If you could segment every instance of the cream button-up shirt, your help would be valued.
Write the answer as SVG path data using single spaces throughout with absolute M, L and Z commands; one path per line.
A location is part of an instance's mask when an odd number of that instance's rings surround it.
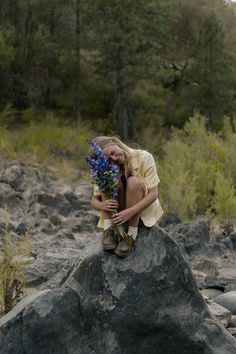
M 135 150 L 131 158 L 131 175 L 139 177 L 144 183 L 146 187 L 146 196 L 148 193 L 148 189 L 152 188 L 157 187 L 160 182 L 156 169 L 156 165 L 152 154 L 144 150 Z M 159 221 L 163 214 L 163 210 L 158 199 L 157 199 L 142 211 L 140 215 L 141 219 L 146 227 L 150 227 L 154 225 Z M 100 214 L 100 219 L 98 223 L 98 227 L 103 228 L 104 220 L 104 214 L 102 210 Z M 101 195 L 101 191 L 99 190 L 97 184 L 94 187 L 94 196 L 97 196 Z

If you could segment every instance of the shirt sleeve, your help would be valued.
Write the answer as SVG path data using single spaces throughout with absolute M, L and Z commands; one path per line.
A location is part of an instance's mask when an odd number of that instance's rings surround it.
M 144 167 L 144 180 L 148 188 L 153 188 L 157 186 L 160 182 L 160 180 L 157 174 L 156 166 L 155 161 L 152 155 L 153 154 L 148 153 L 146 160 L 145 158 Z

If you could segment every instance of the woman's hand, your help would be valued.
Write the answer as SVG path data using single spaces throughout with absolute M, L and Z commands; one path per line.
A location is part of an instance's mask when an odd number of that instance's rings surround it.
M 132 208 L 127 208 L 113 215 L 112 218 L 113 223 L 116 224 L 121 225 L 132 218 L 135 214 Z
M 107 199 L 109 200 L 104 200 L 102 203 L 102 210 L 104 211 L 111 212 L 115 212 L 117 209 L 119 205 L 117 200 L 113 199 Z

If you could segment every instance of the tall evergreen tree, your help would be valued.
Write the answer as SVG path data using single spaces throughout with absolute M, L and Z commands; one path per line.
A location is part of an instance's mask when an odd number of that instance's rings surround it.
M 4 30 L 0 31 L 0 110 L 3 109 L 6 103 L 6 99 L 8 101 L 7 93 L 9 89 L 9 78 L 11 74 L 11 64 L 14 58 L 14 51 L 10 43 L 9 42 L 9 35 Z
M 197 35 L 193 58 L 194 62 L 189 72 L 189 77 L 191 81 L 191 90 L 189 89 L 189 98 L 192 103 L 192 107 L 199 110 L 209 118 L 209 127 L 220 128 L 224 113 L 225 114 L 230 114 L 233 112 L 234 104 L 233 100 L 232 61 L 225 49 L 224 40 L 224 33 L 222 27 L 214 14 L 212 14 L 203 21 Z
M 114 100 L 113 104 L 114 110 L 114 115 L 117 122 L 118 132 L 123 139 L 127 139 L 129 135 L 128 127 L 130 123 L 129 100 L 130 91 L 133 81 L 133 75 L 140 63 L 142 53 L 139 49 L 143 46 L 144 51 L 143 34 L 143 29 L 140 14 L 144 5 L 142 0 L 134 2 L 131 0 L 97 0 L 94 4 L 94 10 L 96 14 L 98 23 L 97 30 L 97 35 L 96 39 L 98 48 L 100 52 L 102 64 L 106 69 L 106 72 L 110 77 L 114 84 Z

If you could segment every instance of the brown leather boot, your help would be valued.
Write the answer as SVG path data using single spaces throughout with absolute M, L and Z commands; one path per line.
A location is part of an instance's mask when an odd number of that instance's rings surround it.
M 122 240 L 119 242 L 114 252 L 117 256 L 122 257 L 122 258 L 125 257 L 131 252 L 135 242 L 133 238 L 129 235 L 125 235 L 127 236 L 122 236 Z
M 103 231 L 102 244 L 103 250 L 115 250 L 117 243 L 114 236 L 114 232 L 113 227 L 109 227 L 109 228 Z

